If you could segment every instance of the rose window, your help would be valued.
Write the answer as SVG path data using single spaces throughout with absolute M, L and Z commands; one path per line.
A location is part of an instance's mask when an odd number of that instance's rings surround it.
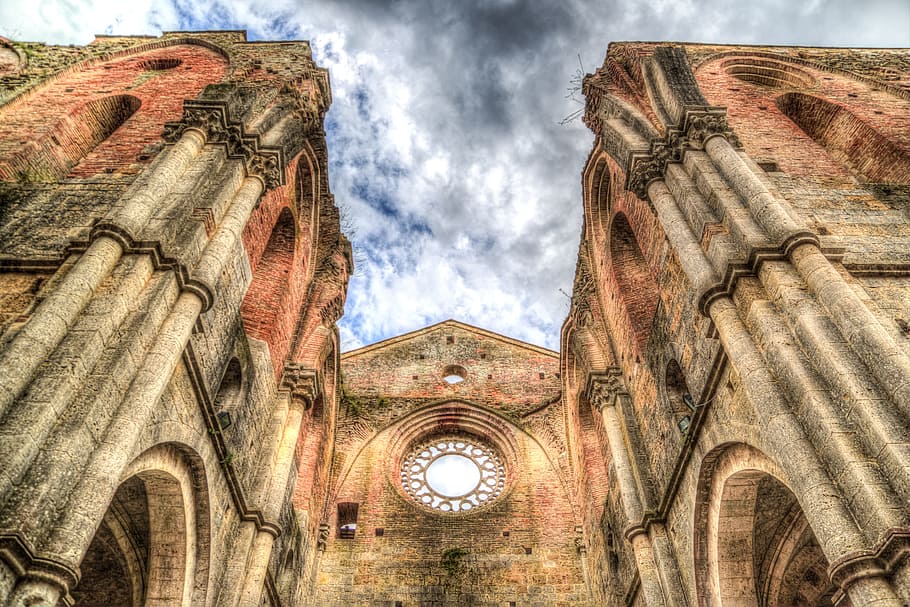
M 448 437 L 423 443 L 412 450 L 402 463 L 401 480 L 406 493 L 418 503 L 430 508 L 444 512 L 458 512 L 471 510 L 491 502 L 502 493 L 505 483 L 505 471 L 499 455 L 489 447 L 475 440 L 461 437 Z

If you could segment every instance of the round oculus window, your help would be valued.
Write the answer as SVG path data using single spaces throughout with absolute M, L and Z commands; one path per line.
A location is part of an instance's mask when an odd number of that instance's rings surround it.
M 423 443 L 413 449 L 403 462 L 401 473 L 401 479 L 404 490 L 414 501 L 428 508 L 443 512 L 461 512 L 473 510 L 491 502 L 502 493 L 505 483 L 505 471 L 500 457 L 494 450 L 479 441 L 462 437 L 447 437 Z

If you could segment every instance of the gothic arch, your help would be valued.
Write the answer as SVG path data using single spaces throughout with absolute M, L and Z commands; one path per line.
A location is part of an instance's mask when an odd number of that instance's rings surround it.
M 232 417 L 243 395 L 243 375 L 241 363 L 237 357 L 233 356 L 229 361 L 226 367 L 214 399 L 215 410 L 217 414 L 226 413 Z
M 827 575 L 828 563 L 797 500 L 781 468 L 757 449 L 742 443 L 721 445 L 706 456 L 702 463 L 695 509 L 695 559 L 697 594 L 701 606 L 744 605 L 771 607 L 778 605 L 799 605 L 829 607 L 835 590 Z
M 269 344 L 275 369 L 280 369 L 291 335 L 282 331 L 284 323 L 277 322 L 290 312 L 291 281 L 294 270 L 297 229 L 295 220 L 289 207 L 284 207 L 276 220 L 264 249 L 255 266 L 251 282 L 241 305 L 241 313 L 247 336 L 264 341 Z
M 0 180 L 55 181 L 63 178 L 84 158 L 128 120 L 140 107 L 141 101 L 133 95 L 109 95 L 84 103 L 65 115 L 48 131 L 36 139 L 27 147 L 0 165 Z
M 910 183 L 910 153 L 843 106 L 821 97 L 798 92 L 788 92 L 778 97 L 776 103 L 781 112 L 814 141 L 826 149 L 833 157 L 870 181 L 888 183 Z
M 310 145 L 307 143 L 298 158 L 295 176 L 295 197 L 297 216 L 301 225 L 301 242 L 302 262 L 305 274 L 309 279 L 313 275 L 317 259 L 320 232 L 321 194 L 321 179 L 319 163 Z
M 134 175 L 157 154 L 148 147 L 158 141 L 165 121 L 180 119 L 183 99 L 196 97 L 205 86 L 221 79 L 227 68 L 226 57 L 209 49 L 211 45 L 179 44 L 175 41 L 146 45 L 75 65 L 29 89 L 0 107 L 0 180 L 57 180 L 65 177 L 76 178 L 92 177 L 100 173 L 123 172 Z M 128 127 L 110 137 L 129 116 Z
M 609 248 L 612 268 L 620 296 L 624 304 L 632 332 L 632 337 L 640 352 L 644 352 L 650 337 L 651 327 L 658 303 L 658 290 L 657 283 L 645 259 L 636 236 L 625 214 L 619 211 L 613 218 L 610 228 Z
M 659 379 L 659 385 L 666 407 L 667 413 L 673 417 L 675 424 L 683 435 L 689 425 L 683 421 L 687 418 L 690 423 L 694 412 L 694 398 L 689 387 L 684 373 L 676 357 L 669 357 L 665 365 L 663 374 Z M 679 424 L 685 424 L 684 428 Z
M 157 605 L 162 607 L 204 603 L 208 584 L 210 529 L 208 498 L 201 459 L 185 447 L 172 444 L 161 444 L 146 451 L 128 466 L 80 566 L 82 575 L 80 583 L 72 592 L 78 606 L 92 607 L 117 604 L 127 606 Z
M 585 180 L 586 224 L 595 245 L 599 250 L 606 246 L 606 236 L 609 225 L 611 201 L 610 197 L 611 171 L 605 153 L 600 153 L 595 160 L 593 157 Z

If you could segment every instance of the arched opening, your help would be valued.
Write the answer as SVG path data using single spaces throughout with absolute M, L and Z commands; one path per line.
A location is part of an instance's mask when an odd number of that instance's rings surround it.
M 595 166 L 591 177 L 588 194 L 589 200 L 589 220 L 595 243 L 601 246 L 605 245 L 607 230 L 609 223 L 609 209 L 610 205 L 609 192 L 611 182 L 609 168 L 605 158 L 601 157 Z
M 794 494 L 776 474 L 776 467 L 761 454 L 745 445 L 736 445 L 723 450 L 719 456 L 709 456 L 703 469 L 710 472 L 712 478 L 704 480 L 702 498 L 697 505 L 697 523 L 700 517 L 705 528 L 697 530 L 696 569 L 705 575 L 700 581 L 700 605 L 756 605 L 760 607 L 791 605 L 805 607 L 830 607 L 836 588 L 827 575 L 828 563 Z
M 139 607 L 143 605 L 182 605 L 187 584 L 188 554 L 186 505 L 179 482 L 170 474 L 160 471 L 146 471 L 125 481 L 118 489 L 80 567 L 82 577 L 73 594 L 78 607 L 106 607 L 112 605 Z
M 139 99 L 130 95 L 114 95 L 97 99 L 85 104 L 63 118 L 47 133 L 25 146 L 7 161 L 5 166 L 0 165 L 0 178 L 8 180 L 31 181 L 51 181 L 63 178 L 84 158 L 138 110 L 141 104 Z
M 136 476 L 124 482 L 118 489 L 100 525 L 80 566 L 81 575 L 80 584 L 71 592 L 78 607 L 105 607 L 111 605 L 121 605 L 125 607 L 139 607 L 145 604 L 147 589 L 150 540 L 148 502 L 144 483 Z
M 227 366 L 215 397 L 214 405 L 219 424 L 222 430 L 226 429 L 235 421 L 236 409 L 242 394 L 242 371 L 240 363 L 237 357 L 232 357 Z
M 296 203 L 301 226 L 300 245 L 303 255 L 301 262 L 302 271 L 308 276 L 311 268 L 312 260 L 316 259 L 320 221 L 319 186 L 319 169 L 318 164 L 306 148 L 301 154 L 297 165 L 295 182 L 296 186 Z
M 804 89 L 814 85 L 815 81 L 808 73 L 792 64 L 759 57 L 738 57 L 724 62 L 723 67 L 727 73 L 742 81 L 770 88 L 781 88 Z
M 613 219 L 610 235 L 610 250 L 613 270 L 619 293 L 625 305 L 634 340 L 640 351 L 644 351 L 650 337 L 651 327 L 658 302 L 658 291 L 656 282 L 639 247 L 637 239 L 624 213 L 618 213 Z
M 117 489 L 80 565 L 81 580 L 72 593 L 78 607 L 111 606 L 139 607 L 146 605 L 165 607 L 205 603 L 208 580 L 209 513 L 204 470 L 198 456 L 189 454 L 183 447 L 168 443 L 158 445 L 144 452 L 125 471 L 123 481 Z
M 817 143 L 825 148 L 835 159 L 872 182 L 891 183 L 910 183 L 910 152 L 885 136 L 844 107 L 822 98 L 793 92 L 778 96 L 776 103 L 779 109 L 805 133 Z
M 265 248 L 255 268 L 252 280 L 241 306 L 241 312 L 245 329 L 249 336 L 267 342 L 271 348 L 273 361 L 278 369 L 284 354 L 278 354 L 287 348 L 291 327 L 286 327 L 278 320 L 287 318 L 290 301 L 289 292 L 290 280 L 294 264 L 296 231 L 294 218 L 289 208 L 285 207 L 277 219 Z

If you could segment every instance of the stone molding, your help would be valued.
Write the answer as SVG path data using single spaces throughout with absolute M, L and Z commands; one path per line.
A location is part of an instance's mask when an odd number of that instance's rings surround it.
M 897 564 L 910 554 L 910 528 L 903 527 L 890 529 L 873 549 L 854 552 L 846 555 L 830 564 L 828 571 L 829 579 L 840 588 L 834 597 L 834 603 L 838 604 L 850 585 L 857 580 L 872 577 L 886 577 L 893 571 Z
M 240 122 L 230 120 L 227 103 L 221 101 L 199 100 L 185 100 L 181 120 L 166 123 L 161 137 L 168 143 L 176 143 L 186 130 L 192 129 L 201 133 L 207 144 L 223 144 L 229 158 L 242 159 L 248 175 L 262 180 L 267 191 L 285 184 L 284 166 L 285 162 L 280 148 L 260 146 L 260 136 L 247 133 Z
M 651 141 L 649 153 L 633 152 L 630 156 L 625 187 L 643 200 L 648 200 L 647 188 L 652 181 L 662 179 L 669 162 L 681 162 L 685 152 L 690 149 L 703 149 L 705 142 L 714 137 L 720 136 L 726 138 L 735 148 L 741 148 L 741 144 L 729 125 L 726 116 L 726 108 L 707 106 L 686 108 L 679 128 L 670 128 L 665 136 Z
M 47 583 L 60 589 L 61 593 L 60 603 L 64 605 L 73 605 L 75 601 L 69 593 L 79 582 L 79 572 L 62 562 L 41 556 L 35 553 L 23 539 L 17 533 L 0 533 L 0 559 L 10 567 L 17 576 Z

